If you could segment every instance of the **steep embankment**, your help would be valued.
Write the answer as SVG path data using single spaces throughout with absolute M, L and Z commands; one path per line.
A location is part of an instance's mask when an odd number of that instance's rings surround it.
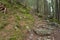
M 23 6 L 16 4 L 11 4 L 6 0 L 1 0 L 2 3 L 6 5 L 5 6 L 7 9 L 7 14 L 1 13 L 0 11 L 0 40 L 24 40 L 25 36 L 25 33 L 27 29 L 26 28 L 27 26 L 31 28 L 33 25 L 34 19 L 32 15 L 30 13 L 29 15 L 29 10 L 25 8 L 23 8 Z

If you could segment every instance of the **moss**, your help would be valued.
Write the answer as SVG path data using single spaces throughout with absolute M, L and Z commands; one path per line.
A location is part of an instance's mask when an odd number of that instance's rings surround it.
M 18 40 L 15 38 L 11 38 L 8 40 Z
M 19 20 L 20 20 L 20 16 L 16 15 L 16 19 Z
M 1 23 L 0 21 L 0 29 L 3 29 L 6 25 L 10 24 L 6 21 L 2 21 Z
M 6 14 L 0 13 L 0 29 L 2 29 L 8 25 L 9 24 L 12 24 L 13 27 L 11 28 L 13 28 L 12 33 L 13 31 L 12 35 L 8 34 L 12 37 L 8 39 L 11 40 L 19 40 L 17 39 L 21 40 L 24 40 L 24 36 L 27 35 L 21 32 L 24 30 L 26 30 L 26 26 L 32 27 L 34 20 L 33 16 L 30 14 L 29 13 L 29 9 L 22 7 L 21 5 L 15 4 L 12 6 L 13 5 L 9 3 L 8 0 L 1 0 L 6 6 L 6 7 L 8 10 L 8 14 Z M 20 24 L 21 21 L 25 21 L 23 23 L 25 22 L 26 25 L 22 26 Z M 17 27 L 17 30 L 14 29 L 14 27 Z M 6 31 L 10 31 L 12 30 L 7 30 L 3 29 Z M 12 17 L 11 18 L 11 16 L 12 16 Z M 10 19 L 12 20 L 9 20 Z M 13 23 L 11 23 L 11 22 L 12 22 Z M 22 24 L 22 23 L 21 22 L 21 24 Z M 8 37 L 8 36 L 7 35 L 7 37 Z

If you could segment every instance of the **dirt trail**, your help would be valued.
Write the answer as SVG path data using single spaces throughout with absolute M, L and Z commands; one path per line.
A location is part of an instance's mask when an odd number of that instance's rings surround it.
M 32 14 L 35 20 L 34 20 L 34 27 L 32 27 L 32 29 L 29 30 L 29 29 L 27 33 L 28 34 L 26 38 L 26 40 L 56 40 L 56 39 L 59 40 L 60 39 L 59 37 L 60 37 L 59 35 L 60 35 L 58 31 L 55 31 L 54 34 L 53 34 L 53 31 L 52 34 L 49 35 L 48 36 L 41 36 L 34 31 L 34 28 L 36 30 L 43 27 L 45 28 L 49 26 L 47 24 L 50 22 L 45 20 L 40 20 L 40 18 L 32 13 L 31 13 Z M 56 35 L 56 36 L 53 35 Z M 56 37 L 56 36 L 58 36 Z M 55 28 L 55 27 L 54 28 Z M 56 37 L 56 38 L 55 37 Z M 57 38 L 58 37 L 58 38 Z M 54 39 L 55 38 L 55 39 Z

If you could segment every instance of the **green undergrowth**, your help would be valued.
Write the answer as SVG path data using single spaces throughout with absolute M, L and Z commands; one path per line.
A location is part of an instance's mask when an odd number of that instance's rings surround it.
M 3 35 L 5 33 L 7 35 L 6 38 L 2 35 L 0 34 L 0 38 L 1 36 L 2 38 L 1 37 L 0 40 L 4 40 L 2 39 L 6 40 L 7 36 L 8 38 L 8 40 L 24 40 L 24 36 L 26 35 L 24 32 L 24 30 L 28 29 L 25 27 L 27 26 L 31 28 L 33 27 L 34 19 L 32 15 L 30 14 L 29 13 L 29 7 L 28 9 L 23 7 L 22 6 L 18 4 L 14 4 L 14 5 L 9 3 L 7 0 L 0 0 L 3 4 L 5 4 L 6 7 L 8 11 L 7 10 L 7 14 L 1 13 L 0 11 L 0 30 L 1 32 L 0 33 L 3 32 Z M 8 34 L 9 31 L 9 36 Z M 13 6 L 12 7 L 12 5 L 13 5 Z M 12 32 L 12 33 L 11 34 L 11 32 Z
M 60 24 L 60 21 L 54 18 L 52 19 L 48 19 L 52 22 L 55 22 L 59 24 Z

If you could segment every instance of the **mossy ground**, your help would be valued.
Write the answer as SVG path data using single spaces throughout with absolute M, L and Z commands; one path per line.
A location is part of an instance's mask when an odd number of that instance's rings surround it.
M 7 9 L 7 13 L 5 14 L 0 12 L 0 40 L 24 40 L 26 34 L 25 33 L 26 29 L 27 30 L 26 26 L 29 26 L 30 28 L 33 27 L 34 18 L 33 17 L 30 13 L 29 15 L 29 10 L 25 8 L 22 7 L 22 6 L 15 4 L 12 6 L 13 5 L 7 2 L 9 1 L 5 0 L 1 0 L 1 2 L 5 4 Z

